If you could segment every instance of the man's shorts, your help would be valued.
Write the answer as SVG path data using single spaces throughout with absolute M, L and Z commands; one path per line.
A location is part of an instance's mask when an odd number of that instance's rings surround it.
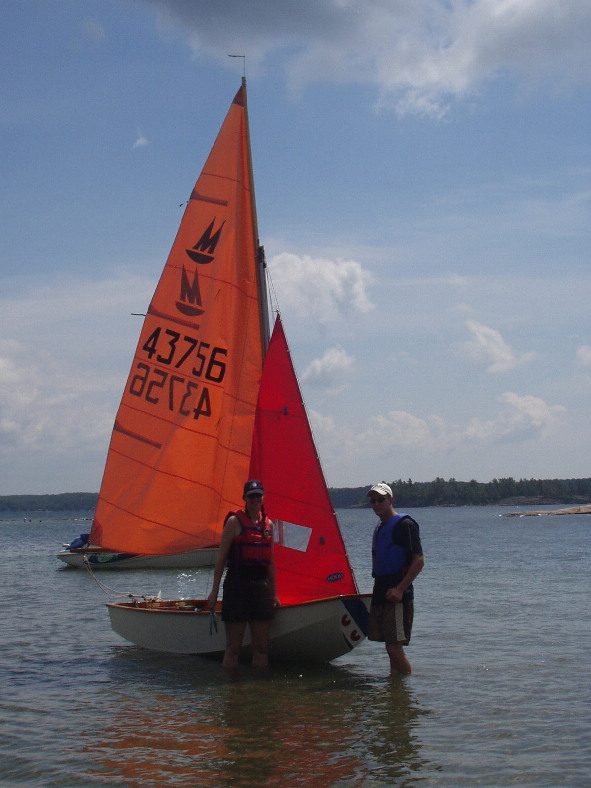
M 269 580 L 251 580 L 238 583 L 224 583 L 222 602 L 222 620 L 229 622 L 266 621 L 273 619 L 275 614 L 274 597 L 272 593 Z
M 401 603 L 387 603 L 383 605 L 371 605 L 370 607 L 367 636 L 369 640 L 395 644 L 406 645 L 410 643 L 414 611 L 414 603 L 411 596 L 408 598 L 404 597 Z

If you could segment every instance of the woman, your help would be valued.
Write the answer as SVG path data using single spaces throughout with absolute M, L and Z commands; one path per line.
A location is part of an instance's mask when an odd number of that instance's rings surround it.
M 265 668 L 268 664 L 268 651 L 269 633 L 275 609 L 279 605 L 275 589 L 275 569 L 273 557 L 273 522 L 265 516 L 263 504 L 264 490 L 260 480 L 249 480 L 244 487 L 245 509 L 227 514 L 214 571 L 213 585 L 208 600 L 209 609 L 213 610 L 217 600 L 222 574 L 227 563 L 227 570 L 223 585 L 222 616 L 226 631 L 226 646 L 223 662 L 225 668 L 236 669 L 247 623 L 250 628 L 253 666 Z

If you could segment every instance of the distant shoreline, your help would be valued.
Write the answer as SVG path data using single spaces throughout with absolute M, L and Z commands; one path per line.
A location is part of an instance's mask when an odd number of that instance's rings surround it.
M 0 512 L 5 513 L 30 512 L 80 512 L 95 511 L 98 499 L 98 493 L 64 493 L 58 494 L 23 495 L 0 496 Z
M 591 505 L 588 497 L 574 495 L 570 498 L 548 495 L 515 496 L 483 501 L 465 501 L 461 496 L 455 500 L 411 501 L 408 496 L 395 490 L 394 495 L 397 508 L 450 507 L 477 506 L 498 506 L 507 507 L 536 506 L 555 506 L 555 510 L 518 511 L 508 512 L 502 516 L 510 516 L 560 514 L 591 514 Z M 0 496 L 0 514 L 15 514 L 25 512 L 94 512 L 98 501 L 98 493 L 63 493 L 57 494 L 23 495 Z M 347 509 L 368 508 L 366 493 L 369 486 L 361 488 L 333 488 L 329 490 L 334 507 L 338 509 Z
M 540 516 L 553 515 L 589 514 L 591 514 L 591 505 L 584 506 L 565 508 L 554 510 L 527 511 L 504 513 L 500 516 L 507 517 Z

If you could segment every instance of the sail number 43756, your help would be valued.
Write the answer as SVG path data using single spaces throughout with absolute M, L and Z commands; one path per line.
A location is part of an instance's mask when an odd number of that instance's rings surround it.
M 180 369 L 187 362 L 186 366 L 193 364 L 190 372 L 192 376 L 199 377 L 203 376 L 208 380 L 220 384 L 225 374 L 226 368 L 225 358 L 228 352 L 225 348 L 217 347 L 211 348 L 210 344 L 187 335 L 181 336 L 181 334 L 171 329 L 166 329 L 163 337 L 161 328 L 157 327 L 147 339 L 142 347 L 151 361 L 154 355 L 158 363 L 172 366 L 176 369 Z M 163 353 L 158 353 L 159 345 Z
M 169 410 L 188 417 L 193 411 L 193 418 L 212 415 L 209 391 L 207 387 L 199 384 L 190 378 L 202 378 L 213 383 L 220 384 L 225 376 L 227 349 L 219 347 L 213 347 L 208 343 L 170 329 L 164 331 L 158 326 L 146 340 L 142 347 L 150 361 L 179 370 L 182 366 L 185 376 L 172 373 L 153 364 L 138 362 L 136 366 L 136 374 L 131 377 L 128 391 L 132 395 L 145 398 L 151 404 L 158 404 L 164 398 Z

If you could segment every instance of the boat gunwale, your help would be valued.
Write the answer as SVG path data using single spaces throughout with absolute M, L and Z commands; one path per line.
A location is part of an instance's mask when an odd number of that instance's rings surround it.
M 71 553 L 78 554 L 97 553 L 119 555 L 124 555 L 135 556 L 140 554 L 132 553 L 128 553 L 124 551 L 112 550 L 108 548 L 98 547 L 71 548 L 67 547 L 65 550 L 59 551 L 58 555 Z
M 205 608 L 208 599 L 192 599 L 180 600 L 140 600 L 125 600 L 105 603 L 107 607 L 135 610 L 139 612 L 150 613 L 199 614 L 208 616 L 211 611 Z M 320 604 L 326 602 L 354 599 L 371 598 L 371 592 L 355 594 L 343 594 L 330 597 L 317 598 L 300 602 L 281 604 L 279 609 L 286 609 Z M 221 603 L 218 599 L 214 612 L 221 613 Z
M 149 558 L 156 558 L 180 555 L 184 555 L 190 553 L 202 550 L 219 550 L 219 544 L 212 544 L 207 546 L 171 553 L 129 553 L 125 551 L 114 550 L 109 548 L 99 547 L 69 548 L 59 551 L 57 555 L 72 553 L 78 554 L 95 553 L 118 555 L 126 555 L 131 557 L 135 557 L 139 556 Z

